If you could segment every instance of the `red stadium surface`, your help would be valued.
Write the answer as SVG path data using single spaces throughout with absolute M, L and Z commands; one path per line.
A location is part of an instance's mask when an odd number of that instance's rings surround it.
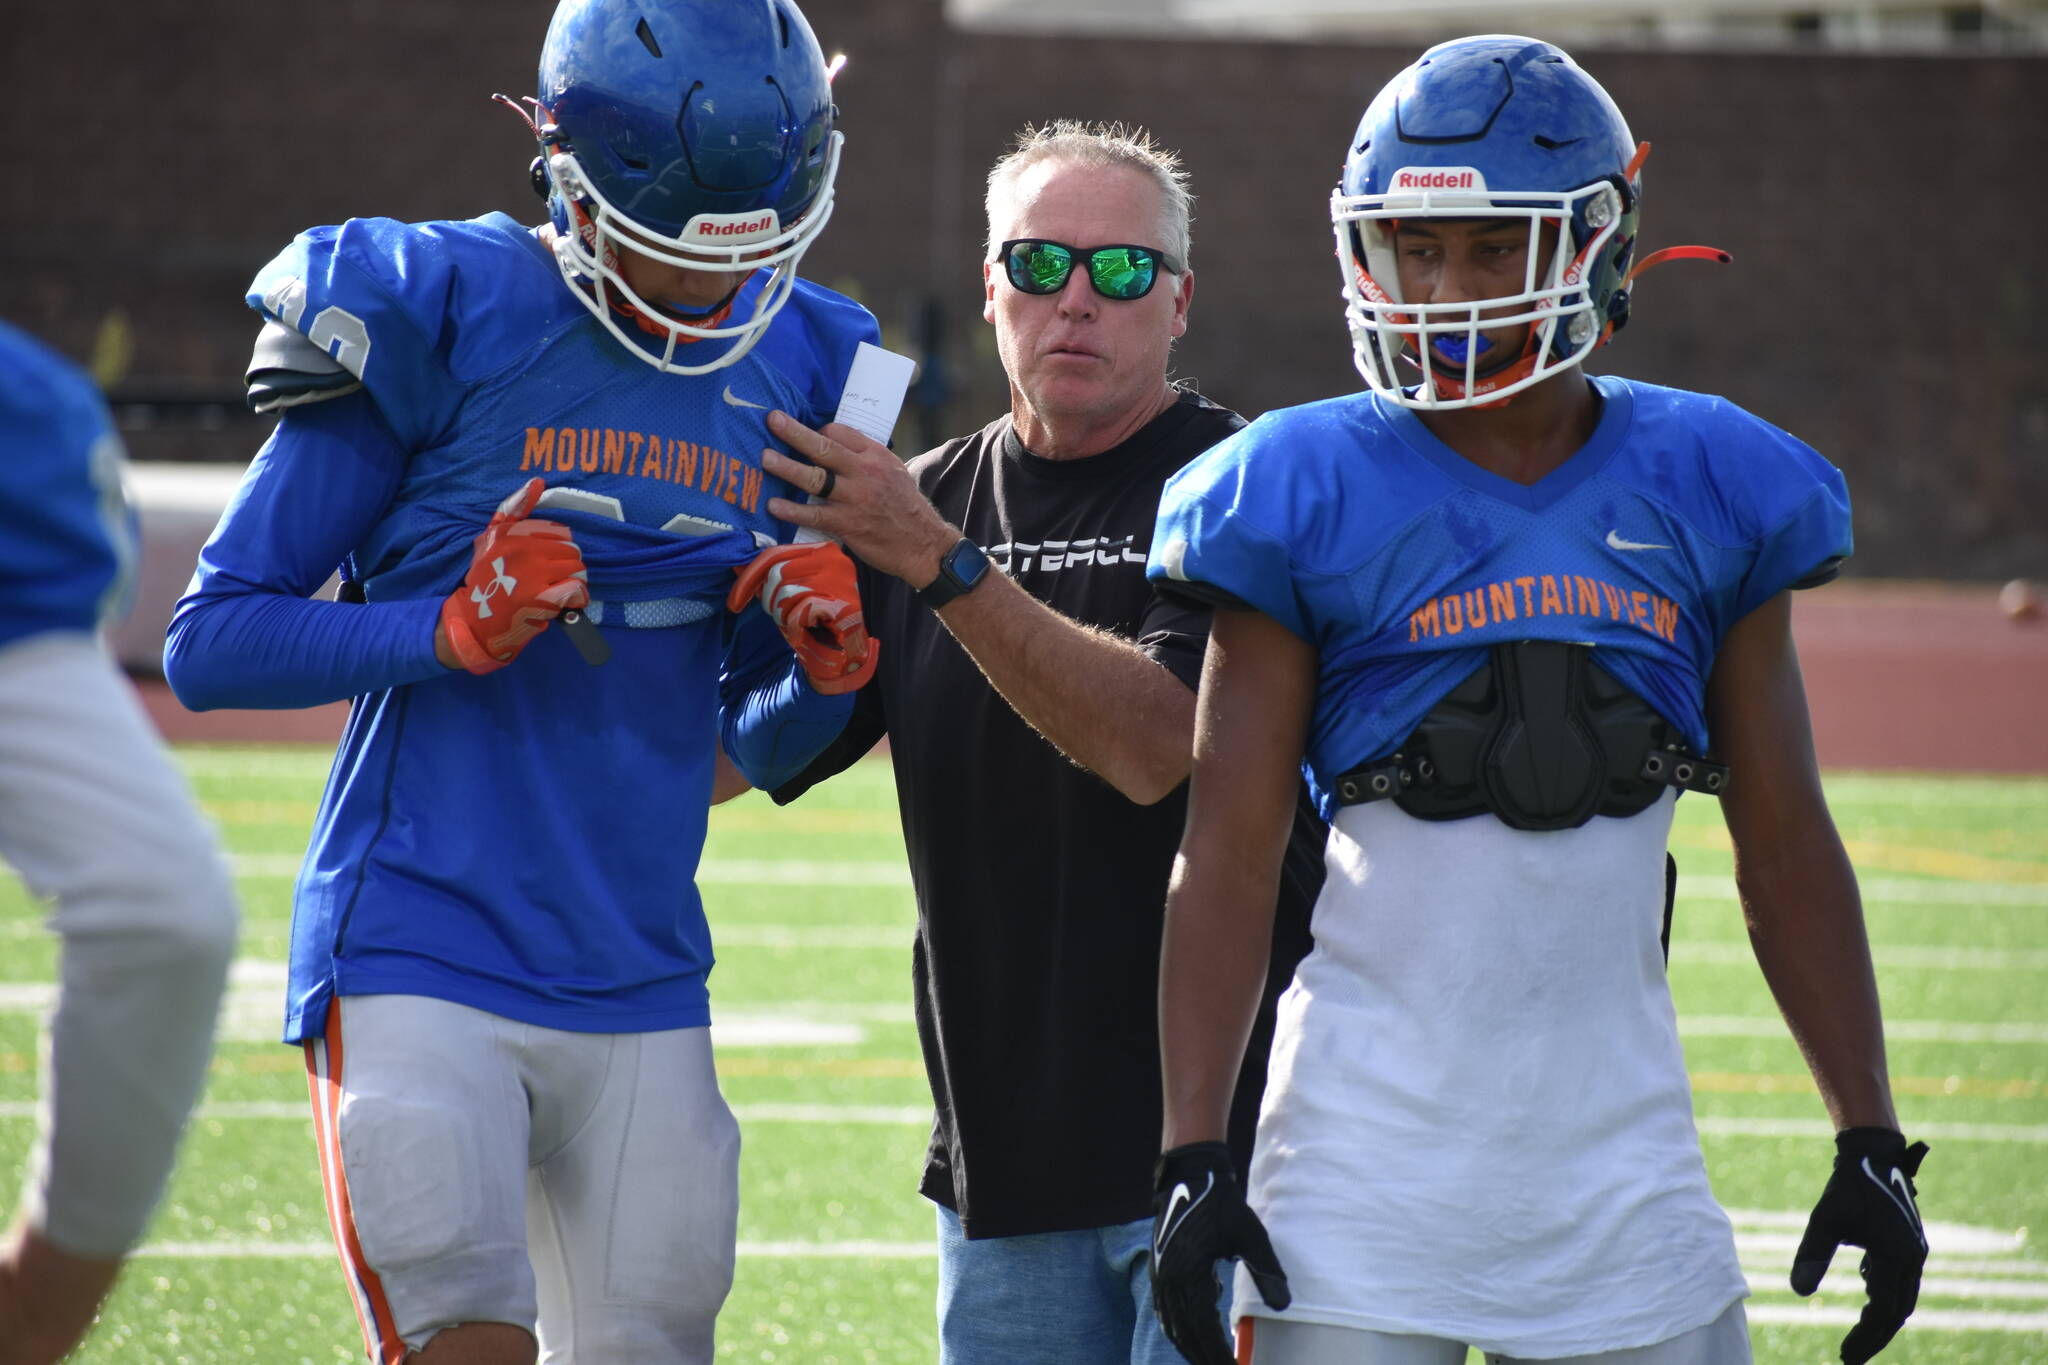
M 2017 620 L 2001 610 L 1995 586 L 1849 581 L 1798 595 L 1794 620 L 1821 762 L 1832 769 L 2048 773 L 2048 614 Z M 182 708 L 160 681 L 141 684 L 142 697 L 161 731 L 173 742 L 336 742 L 347 712 L 342 704 L 295 712 L 221 711 L 196 714 Z

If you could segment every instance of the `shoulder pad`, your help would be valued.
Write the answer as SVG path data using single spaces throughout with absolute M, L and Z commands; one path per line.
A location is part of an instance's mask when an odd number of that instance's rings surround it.
M 362 378 L 304 335 L 275 320 L 267 320 L 260 331 L 245 378 L 248 405 L 256 412 L 265 413 L 342 396 L 362 388 Z
M 538 254 L 529 237 L 511 219 L 492 214 L 480 220 L 407 223 L 386 219 L 357 219 L 304 232 L 260 271 L 245 293 L 246 302 L 267 319 L 306 339 L 361 383 L 393 429 L 407 444 L 426 439 L 450 422 L 469 383 L 526 355 L 552 310 L 577 309 L 550 261 Z

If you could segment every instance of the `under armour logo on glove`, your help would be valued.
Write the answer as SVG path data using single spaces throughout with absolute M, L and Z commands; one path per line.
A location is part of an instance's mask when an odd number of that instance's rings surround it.
M 506 560 L 501 556 L 493 559 L 490 566 L 493 571 L 493 577 L 482 585 L 472 588 L 471 597 L 477 607 L 476 615 L 480 619 L 490 618 L 492 613 L 488 600 L 494 590 L 509 595 L 517 589 L 518 580 L 505 572 Z
M 1832 1172 L 1794 1255 L 1790 1284 L 1803 1297 L 1816 1292 L 1838 1248 L 1846 1243 L 1866 1250 L 1860 1268 L 1869 1298 L 1861 1316 L 1840 1345 L 1844 1365 L 1863 1365 L 1886 1347 L 1915 1308 L 1928 1247 L 1913 1180 L 1928 1149 L 1923 1142 L 1908 1146 L 1900 1133 L 1881 1127 L 1848 1128 L 1836 1136 L 1837 1154 Z
M 534 477 L 501 503 L 481 534 L 475 538 L 472 560 L 463 584 L 444 601 L 439 620 L 449 645 L 465 671 L 483 675 L 506 665 L 564 609 L 588 605 L 587 571 L 568 527 L 558 522 L 528 518 L 545 484 Z
M 1220 1285 L 1215 1268 L 1217 1261 L 1241 1258 L 1265 1303 L 1278 1310 L 1292 1302 L 1288 1283 L 1263 1226 L 1243 1198 L 1226 1144 L 1214 1141 L 1186 1144 L 1161 1155 L 1155 1174 L 1155 1220 L 1151 1260 L 1153 1303 L 1165 1335 L 1190 1365 L 1234 1365 L 1219 1313 Z

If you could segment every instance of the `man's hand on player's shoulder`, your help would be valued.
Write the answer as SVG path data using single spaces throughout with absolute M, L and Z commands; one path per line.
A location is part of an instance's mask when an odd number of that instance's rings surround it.
M 920 589 L 937 578 L 940 559 L 961 537 L 930 504 L 895 454 L 849 427 L 836 423 L 815 430 L 779 411 L 769 417 L 770 430 L 810 464 L 769 449 L 761 454 L 764 471 L 812 495 L 808 503 L 779 498 L 769 499 L 769 514 L 792 524 L 812 528 L 839 541 L 868 565 Z

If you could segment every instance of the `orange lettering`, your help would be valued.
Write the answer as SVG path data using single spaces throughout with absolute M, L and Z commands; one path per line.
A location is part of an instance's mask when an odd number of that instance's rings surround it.
M 1576 589 L 1576 611 L 1580 614 L 1589 614 L 1597 617 L 1600 611 L 1599 596 L 1594 580 L 1588 577 L 1574 575 L 1572 581 Z
M 1487 591 L 1490 600 L 1493 618 L 1496 622 L 1516 620 L 1513 585 L 1505 581 L 1499 581 L 1488 585 Z
M 662 478 L 661 437 L 649 435 L 646 444 L 646 452 L 641 462 L 639 472 L 641 478 Z
M 520 468 L 522 472 L 534 469 L 551 470 L 552 466 L 555 432 L 551 429 L 538 429 L 530 427 L 526 429 L 524 446 Z
M 1544 575 L 1540 577 L 1541 589 L 1541 609 L 1543 615 L 1562 614 L 1565 609 L 1557 589 L 1556 580 L 1550 575 Z
M 1675 603 L 1663 598 L 1659 597 L 1652 600 L 1656 633 L 1666 640 L 1674 642 L 1680 611 Z
M 1409 642 L 1415 642 L 1423 632 L 1431 638 L 1437 638 L 1441 633 L 1441 625 L 1437 598 L 1431 598 L 1423 608 L 1411 614 Z
M 1442 613 L 1441 618 L 1444 631 L 1448 634 L 1460 634 L 1465 625 L 1460 597 L 1456 594 L 1445 595 L 1441 600 Z
M 741 493 L 741 504 L 748 513 L 757 513 L 764 474 L 759 468 L 749 466 L 746 471 Z
M 620 472 L 625 458 L 625 434 L 614 429 L 606 429 L 604 433 L 603 465 L 606 473 L 615 474 Z
M 1600 586 L 1607 603 L 1611 619 L 1620 620 L 1622 616 L 1622 599 L 1619 590 L 1611 584 L 1601 580 Z
M 675 460 L 668 476 L 672 481 L 687 485 L 693 483 L 696 476 L 698 448 L 690 443 L 671 439 L 669 443 Z
M 1649 619 L 1647 610 L 1648 594 L 1639 590 L 1629 593 L 1630 618 L 1632 622 L 1645 629 L 1649 629 Z
M 1486 603 L 1487 596 L 1484 589 L 1467 591 L 1462 595 L 1464 600 L 1464 613 L 1471 627 L 1476 630 L 1482 628 L 1487 624 Z
M 1521 588 L 1523 600 L 1523 615 L 1532 616 L 1536 614 L 1531 592 L 1531 587 L 1536 581 L 1534 577 L 1524 576 L 1513 580 L 1515 584 Z

